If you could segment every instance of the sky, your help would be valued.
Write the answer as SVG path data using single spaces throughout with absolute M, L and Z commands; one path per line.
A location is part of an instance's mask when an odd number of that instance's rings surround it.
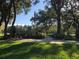
M 17 14 L 15 25 L 31 25 L 31 21 L 30 20 L 31 18 L 34 14 L 34 12 L 38 12 L 40 9 L 44 10 L 44 6 L 45 6 L 43 2 L 43 0 L 41 0 L 41 2 L 36 5 L 31 7 L 30 12 L 29 10 L 28 14 L 25 14 L 24 12 L 18 15 Z

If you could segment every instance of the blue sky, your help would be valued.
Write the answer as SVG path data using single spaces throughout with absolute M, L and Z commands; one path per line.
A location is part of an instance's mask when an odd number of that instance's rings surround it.
M 15 24 L 27 25 L 31 25 L 31 23 L 30 19 L 34 14 L 34 12 L 38 12 L 39 11 L 37 10 L 44 9 L 44 5 L 43 0 L 41 0 L 41 2 L 36 5 L 31 7 L 31 9 L 28 13 L 27 16 L 24 12 L 18 15 L 17 15 Z

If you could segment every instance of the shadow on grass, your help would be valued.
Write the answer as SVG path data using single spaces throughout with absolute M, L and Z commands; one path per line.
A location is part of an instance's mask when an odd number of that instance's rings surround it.
M 76 52 L 75 53 L 78 51 L 77 47 L 79 48 L 79 46 L 76 47 L 74 46 L 76 45 L 70 44 L 72 45 L 67 44 L 69 45 L 65 44 L 63 45 L 51 44 L 47 42 L 38 42 L 40 43 L 34 42 L 25 42 L 27 43 L 23 43 L 15 45 L 14 45 L 1 49 L 0 50 L 0 59 L 69 59 L 71 54 L 71 56 L 72 56 L 70 51 L 74 51 L 72 53 Z M 10 44 L 13 43 L 12 41 Z

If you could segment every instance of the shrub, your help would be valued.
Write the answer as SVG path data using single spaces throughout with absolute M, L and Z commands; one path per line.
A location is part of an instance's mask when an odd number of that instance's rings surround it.
M 53 38 L 60 39 L 64 39 L 64 36 L 66 35 L 62 34 L 56 34 L 52 35 Z

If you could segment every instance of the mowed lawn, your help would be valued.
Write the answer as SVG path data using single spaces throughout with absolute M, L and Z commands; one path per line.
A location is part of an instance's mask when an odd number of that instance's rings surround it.
M 74 43 L 72 44 L 67 44 L 69 43 L 65 44 L 52 44 L 48 42 L 33 42 L 29 41 L 25 42 L 19 40 L 17 41 L 4 41 L 0 42 L 0 59 L 79 59 L 79 46 Z
M 0 33 L 0 37 L 4 35 L 5 34 Z

